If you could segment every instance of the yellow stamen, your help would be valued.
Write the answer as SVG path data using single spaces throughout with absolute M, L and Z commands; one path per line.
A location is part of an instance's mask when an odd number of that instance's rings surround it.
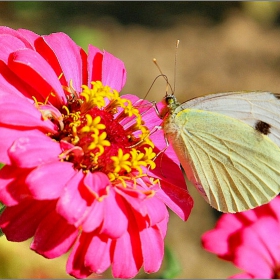
M 142 166 L 147 166 L 147 164 L 145 160 L 143 160 L 144 156 L 144 153 L 142 153 L 134 148 L 132 148 L 131 152 L 130 150 L 131 158 L 131 167 L 132 169 L 136 169 L 139 173 L 140 174 L 144 173 L 141 167 Z
M 123 168 L 126 172 L 130 172 L 131 170 L 131 162 L 128 161 L 130 154 L 129 153 L 123 154 L 123 150 L 121 149 L 118 150 L 118 155 L 116 156 L 112 156 L 111 159 L 113 160 L 114 164 L 114 173 L 119 173 Z
M 62 108 L 65 110 L 67 115 L 70 115 L 70 112 L 67 106 L 64 105 Z
M 99 150 L 99 156 L 103 154 L 104 152 L 104 146 L 110 146 L 111 144 L 107 139 L 106 141 L 107 134 L 106 132 L 102 132 L 100 135 L 92 134 L 91 136 L 94 140 L 88 147 L 89 150 L 94 150 L 92 149 L 98 148 Z
M 107 127 L 104 124 L 100 123 L 102 117 L 98 116 L 93 119 L 92 119 L 91 115 L 87 114 L 86 113 L 87 124 L 79 131 L 83 133 L 86 132 L 94 132 L 94 134 L 99 134 L 99 130 L 105 129 Z
M 156 153 L 154 153 L 152 148 L 150 147 L 144 147 L 145 153 L 144 158 L 143 156 L 143 160 L 147 163 L 145 164 L 150 165 L 150 168 L 153 169 L 157 166 L 156 165 L 154 161 L 153 162 L 154 157 L 155 159 Z

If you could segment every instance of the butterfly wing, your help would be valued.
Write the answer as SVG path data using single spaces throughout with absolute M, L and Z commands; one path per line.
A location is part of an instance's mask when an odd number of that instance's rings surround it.
M 176 109 L 176 113 L 187 108 L 191 108 L 214 112 L 226 115 L 242 121 L 255 128 L 261 122 L 269 124 L 270 128 L 268 137 L 280 147 L 280 97 L 278 94 L 274 94 L 270 92 L 256 91 L 252 92 L 231 92 L 211 94 L 193 99 L 184 103 Z
M 223 212 L 237 212 L 253 208 L 268 202 L 279 193 L 280 171 L 279 173 L 280 153 L 280 149 L 270 138 L 242 120 L 218 113 L 214 112 L 206 111 L 205 108 L 208 103 L 203 105 L 199 104 L 204 110 L 196 109 L 199 105 L 191 106 L 186 103 L 193 102 L 192 100 L 183 104 L 186 108 L 182 108 L 171 115 L 168 121 L 164 124 L 164 129 L 168 139 L 172 145 L 185 171 L 188 178 L 196 187 L 206 200 L 215 208 Z M 255 105 L 252 105 L 249 110 L 243 110 L 244 114 L 252 114 Z M 232 107 L 228 101 L 229 111 L 233 108 Z M 216 97 L 216 99 L 225 98 L 222 96 Z

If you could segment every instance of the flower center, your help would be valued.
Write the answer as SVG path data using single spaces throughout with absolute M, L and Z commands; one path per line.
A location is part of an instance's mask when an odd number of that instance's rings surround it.
M 56 112 L 52 111 L 45 105 L 40 105 L 39 109 L 42 113 L 43 117 L 47 117 L 58 124 L 58 133 L 49 136 L 60 142 L 63 151 L 60 157 L 63 161 L 73 162 L 74 168 L 88 172 L 100 171 L 106 173 L 111 181 L 120 180 L 124 182 L 123 178 L 139 176 L 143 175 L 143 167 L 149 167 L 153 169 L 155 166 L 153 159 L 156 155 L 153 150 L 154 146 L 149 137 L 149 130 L 145 126 L 138 109 L 133 106 L 130 100 L 120 97 L 118 92 L 107 86 L 103 86 L 101 81 L 92 82 L 92 89 L 82 85 L 83 91 L 79 96 L 71 86 L 65 89 L 68 95 L 68 104 L 62 107 L 60 117 Z

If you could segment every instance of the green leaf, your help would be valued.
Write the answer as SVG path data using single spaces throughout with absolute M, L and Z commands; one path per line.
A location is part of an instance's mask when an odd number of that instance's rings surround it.
M 168 279 L 175 278 L 181 271 L 181 267 L 178 261 L 171 250 L 166 246 L 165 247 L 165 268 L 159 277 L 163 279 Z

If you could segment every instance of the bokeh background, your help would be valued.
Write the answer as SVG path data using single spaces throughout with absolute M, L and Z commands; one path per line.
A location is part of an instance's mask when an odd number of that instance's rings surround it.
M 80 45 L 87 50 L 88 44 L 92 44 L 111 53 L 124 61 L 128 74 L 126 86 L 121 93 L 130 93 L 144 97 L 155 78 L 159 73 L 151 59 L 156 58 L 163 72 L 168 76 L 170 83 L 174 84 L 174 71 L 175 41 L 181 39 L 177 55 L 176 74 L 176 95 L 181 102 L 193 97 L 210 93 L 245 90 L 265 90 L 280 93 L 280 3 L 276 2 L 110 2 L 70 2 L 0 2 L 0 24 L 14 28 L 27 28 L 41 35 L 60 31 L 65 32 Z M 219 214 L 210 207 L 196 192 L 189 184 L 189 189 L 195 200 L 194 208 L 188 221 L 184 222 L 171 213 L 166 242 L 168 253 L 161 270 L 156 274 L 147 275 L 140 271 L 138 278 L 157 278 L 169 276 L 170 266 L 174 272 L 171 276 L 177 278 L 225 278 L 240 271 L 231 264 L 223 261 L 202 249 L 200 238 L 204 232 L 214 227 Z M 66 256 L 53 260 L 48 260 L 36 254 L 29 249 L 30 240 L 23 243 L 11 243 L 1 236 L 0 241 L 0 278 L 72 278 L 65 273 Z M 158 79 L 147 97 L 150 100 L 160 101 L 165 94 L 166 83 Z M 109 270 L 102 277 L 112 278 Z

